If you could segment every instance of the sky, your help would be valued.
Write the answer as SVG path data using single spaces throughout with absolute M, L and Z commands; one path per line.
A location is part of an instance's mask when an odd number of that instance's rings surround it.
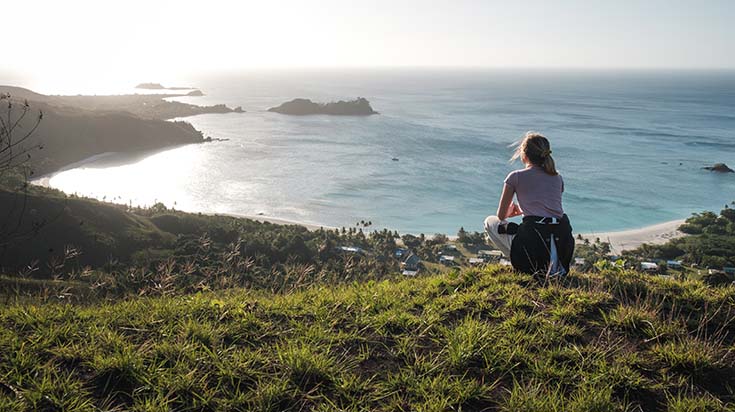
M 5 33 L 14 33 L 3 42 L 0 71 L 40 77 L 113 79 L 140 76 L 151 78 L 173 71 L 191 73 L 271 68 L 372 67 L 418 67 L 643 68 L 697 69 L 702 68 L 735 68 L 735 0 L 617 0 L 527 0 L 522 2 L 454 0 L 359 0 L 255 0 L 100 1 L 84 0 L 7 0 L 2 4 Z

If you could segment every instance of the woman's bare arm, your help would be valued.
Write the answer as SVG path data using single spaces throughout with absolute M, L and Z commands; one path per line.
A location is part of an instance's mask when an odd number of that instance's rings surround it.
M 510 217 L 516 216 L 522 213 L 520 211 L 512 202 L 515 191 L 512 187 L 507 184 L 504 184 L 496 215 L 500 220 L 504 220 Z

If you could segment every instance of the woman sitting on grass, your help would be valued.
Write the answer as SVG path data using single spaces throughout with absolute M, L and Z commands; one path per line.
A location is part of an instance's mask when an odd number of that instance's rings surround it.
M 520 158 L 526 167 L 512 172 L 506 177 L 496 215 L 487 217 L 483 225 L 490 240 L 506 257 L 510 257 L 511 263 L 516 270 L 540 276 L 561 276 L 568 272 L 574 249 L 574 240 L 569 220 L 562 207 L 563 180 L 556 169 L 548 139 L 542 135 L 534 132 L 528 132 L 520 142 L 510 161 Z M 523 215 L 522 224 L 510 223 L 505 220 L 518 215 Z M 518 203 L 512 202 L 515 194 Z

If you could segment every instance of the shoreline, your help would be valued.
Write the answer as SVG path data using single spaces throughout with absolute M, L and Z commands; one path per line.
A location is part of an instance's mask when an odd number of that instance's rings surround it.
M 302 226 L 311 231 L 317 231 L 321 229 L 330 230 L 341 229 L 338 227 L 302 222 L 280 218 L 263 215 L 250 215 L 234 213 L 202 213 L 205 214 L 215 216 L 226 216 L 247 219 L 257 221 L 263 223 L 268 223 L 280 225 L 295 225 Z
M 670 240 L 686 235 L 676 229 L 684 223 L 685 219 L 677 219 L 636 228 L 613 231 L 575 233 L 575 238 L 580 236 L 592 242 L 598 238 L 603 242 L 609 242 L 613 253 L 619 253 L 625 250 L 634 249 L 645 243 L 652 244 L 662 244 Z M 48 173 L 32 180 L 31 184 L 47 188 L 53 188 L 50 184 L 50 179 L 57 174 L 70 169 L 92 165 L 99 167 L 109 167 L 127 164 L 132 160 L 139 160 L 155 153 L 178 147 L 183 145 L 173 145 L 162 148 L 135 152 L 108 152 L 100 153 L 65 166 L 54 172 Z M 263 215 L 252 215 L 233 213 L 205 213 L 211 215 L 229 216 L 282 225 L 298 225 L 303 226 L 312 231 L 322 229 L 339 229 L 339 227 L 309 223 Z M 456 235 L 446 234 L 450 240 L 456 240 Z M 583 241 L 577 238 L 577 244 Z
M 670 221 L 659 223 L 638 228 L 616 231 L 598 232 L 580 233 L 579 236 L 592 242 L 598 238 L 603 242 L 610 242 L 612 253 L 619 253 L 625 250 L 635 249 L 645 243 L 658 245 L 663 244 L 672 239 L 685 236 L 685 234 L 679 231 L 678 227 L 685 222 L 684 218 Z M 580 243 L 579 238 L 576 243 Z
M 599 238 L 601 242 L 609 242 L 611 246 L 611 252 L 617 254 L 623 251 L 635 249 L 645 243 L 657 245 L 663 244 L 672 239 L 687 236 L 678 230 L 679 226 L 684 223 L 686 219 L 679 219 L 636 228 L 617 231 L 597 232 L 579 233 L 575 234 L 576 243 L 580 243 L 586 239 L 593 243 Z M 202 213 L 207 215 L 218 216 L 227 216 L 280 225 L 295 225 L 302 226 L 311 231 L 316 231 L 321 229 L 330 230 L 340 229 L 339 227 L 309 223 L 263 215 L 252 215 L 233 213 Z M 50 176 L 44 176 L 30 183 L 47 188 L 52 188 L 49 184 Z M 448 239 L 455 241 L 458 236 L 447 234 Z M 582 236 L 582 241 L 577 237 Z

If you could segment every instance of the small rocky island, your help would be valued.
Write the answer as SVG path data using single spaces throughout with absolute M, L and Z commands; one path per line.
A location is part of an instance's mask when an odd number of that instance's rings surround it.
M 326 103 L 321 103 L 313 102 L 309 99 L 299 98 L 268 109 L 269 112 L 273 112 L 290 115 L 311 115 L 320 114 L 350 116 L 365 116 L 379 113 L 374 111 L 367 99 L 360 97 L 351 101 L 342 101 Z
M 147 83 L 141 83 L 135 86 L 136 89 L 161 90 L 186 90 L 195 89 L 192 87 L 167 87 L 159 83 L 145 82 Z
M 165 89 L 165 87 L 159 83 L 141 83 L 134 87 L 140 89 L 145 89 L 156 90 Z
M 735 173 L 735 170 L 732 169 L 725 164 L 723 163 L 717 163 L 712 166 L 703 167 L 703 169 L 721 173 Z

